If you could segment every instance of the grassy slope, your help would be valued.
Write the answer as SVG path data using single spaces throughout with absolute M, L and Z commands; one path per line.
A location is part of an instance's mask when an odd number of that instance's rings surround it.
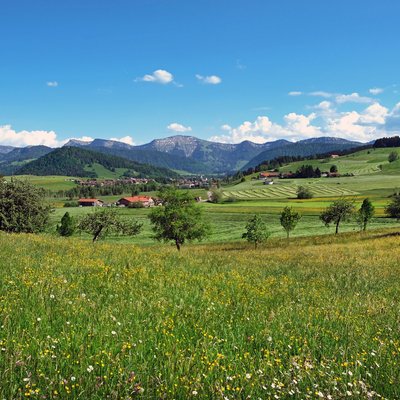
M 332 165 L 337 165 L 340 173 L 352 173 L 356 176 L 335 178 L 274 180 L 274 185 L 268 186 L 257 180 L 252 180 L 250 175 L 245 182 L 224 189 L 226 197 L 231 196 L 242 200 L 277 199 L 286 199 L 295 196 L 298 185 L 309 185 L 316 197 L 322 197 L 359 196 L 363 197 L 368 196 L 377 201 L 381 201 L 393 193 L 394 189 L 400 187 L 400 160 L 389 164 L 387 160 L 389 153 L 394 149 L 371 149 L 358 152 L 332 160 L 309 160 L 291 163 L 280 168 L 280 172 L 296 171 L 301 165 L 308 164 L 318 167 L 323 171 L 328 171 Z M 259 175 L 254 173 L 253 178 Z
M 399 236 L 391 236 L 386 232 L 301 239 L 287 247 L 285 241 L 274 241 L 256 251 L 244 244 L 184 247 L 180 254 L 169 246 L 145 248 L 114 244 L 93 244 L 73 239 L 58 239 L 42 236 L 0 234 L 0 303 L 1 321 L 0 398 L 72 398 L 93 399 L 118 398 L 233 399 L 256 398 L 341 398 L 374 399 L 373 390 L 386 399 L 400 398 L 400 378 L 399 357 L 400 347 L 398 298 L 400 294 Z

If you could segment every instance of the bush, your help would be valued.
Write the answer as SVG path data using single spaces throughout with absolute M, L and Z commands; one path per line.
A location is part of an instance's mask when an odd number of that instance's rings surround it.
M 388 159 L 389 163 L 393 162 L 399 159 L 399 156 L 397 152 L 393 151 L 389 154 Z
M 144 204 L 141 202 L 133 202 L 129 204 L 128 207 L 129 208 L 144 208 Z
M 77 201 L 68 201 L 64 203 L 63 207 L 67 208 L 70 207 L 79 207 L 79 202 Z
M 310 189 L 304 186 L 299 186 L 297 190 L 297 198 L 300 199 L 309 199 L 313 198 L 313 195 Z

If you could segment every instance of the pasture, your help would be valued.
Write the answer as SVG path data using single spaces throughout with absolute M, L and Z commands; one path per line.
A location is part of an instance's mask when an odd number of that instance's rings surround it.
M 400 291 L 399 237 L 393 229 L 359 234 L 302 238 L 288 246 L 284 240 L 275 239 L 255 252 L 246 244 L 203 245 L 184 247 L 180 253 L 168 246 L 142 247 L 112 243 L 97 243 L 39 235 L 0 235 L 0 311 L 1 315 L 0 348 L 0 397 L 6 399 L 99 399 L 211 399 L 307 399 L 376 398 L 395 399 L 400 397 L 400 367 L 399 302 Z

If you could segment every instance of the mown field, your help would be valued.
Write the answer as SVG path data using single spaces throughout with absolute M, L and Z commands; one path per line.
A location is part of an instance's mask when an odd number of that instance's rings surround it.
M 0 397 L 6 399 L 132 399 L 136 398 L 151 399 L 285 399 L 400 398 L 400 330 L 400 262 L 398 230 L 383 230 L 357 234 L 301 238 L 287 246 L 284 240 L 275 239 L 256 251 L 246 244 L 202 245 L 184 247 L 180 253 L 168 246 L 141 247 L 114 243 L 98 243 L 40 235 L 0 235 L 0 383 Z

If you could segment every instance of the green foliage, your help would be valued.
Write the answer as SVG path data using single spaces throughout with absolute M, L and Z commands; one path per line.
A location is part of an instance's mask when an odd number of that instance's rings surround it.
M 399 159 L 399 156 L 397 152 L 393 151 L 389 154 L 388 159 L 389 163 L 393 162 Z
M 341 222 L 345 222 L 350 220 L 354 213 L 355 208 L 354 201 L 349 200 L 345 199 L 337 199 L 321 213 L 320 218 L 323 223 L 328 226 L 332 223 L 336 225 L 335 234 L 338 234 L 339 230 L 339 226 Z
M 144 204 L 141 202 L 131 202 L 133 203 L 129 203 L 128 207 L 131 208 L 144 208 Z
M 72 207 L 77 207 L 79 206 L 79 202 L 77 201 L 68 201 L 64 203 L 63 207 L 67 208 Z
M 245 227 L 246 231 L 242 234 L 242 238 L 247 240 L 248 242 L 253 243 L 256 249 L 258 245 L 266 241 L 270 235 L 268 231 L 265 223 L 259 215 L 255 214 L 252 218 L 249 219 Z
M 46 203 L 44 195 L 44 190 L 33 185 L 26 181 L 12 179 L 9 183 L 0 179 L 0 230 L 8 232 L 19 233 L 23 232 L 28 233 L 37 233 L 43 231 L 47 224 L 51 210 L 50 206 Z
M 217 189 L 213 189 L 212 191 L 211 189 L 211 194 L 209 198 L 209 201 L 212 203 L 221 203 L 222 201 L 223 195 L 221 190 Z
M 394 195 L 391 201 L 385 208 L 385 213 L 391 218 L 395 218 L 398 220 L 400 220 L 400 195 L 396 194 L 397 195 Z
M 304 186 L 299 186 L 297 189 L 297 198 L 300 199 L 309 199 L 313 198 L 313 195 L 311 191 L 308 187 Z
M 60 236 L 66 236 L 64 237 L 72 236 L 75 231 L 76 226 L 74 220 L 67 211 L 63 216 L 61 220 L 61 224 L 57 226 L 57 231 Z
M 209 225 L 203 221 L 202 211 L 188 192 L 183 192 L 176 189 L 167 187 L 160 191 L 158 197 L 160 198 L 163 205 L 152 209 L 149 215 L 155 239 L 161 241 L 173 241 L 179 251 L 185 241 L 201 240 L 207 236 L 209 232 Z
M 336 165 L 332 165 L 330 168 L 330 173 L 337 173 L 338 171 L 338 167 Z
M 366 231 L 367 226 L 373 217 L 375 213 L 375 209 L 371 202 L 367 197 L 366 199 L 364 199 L 362 204 L 357 214 L 357 221 L 360 227 L 363 231 Z
M 301 217 L 301 216 L 298 212 L 294 211 L 293 211 L 292 207 L 291 207 L 286 206 L 283 210 L 280 216 L 280 221 L 281 225 L 284 229 L 285 230 L 287 235 L 287 239 L 289 239 L 290 232 L 295 229 L 296 225 L 300 221 Z
M 98 210 L 96 208 L 93 213 L 88 214 L 82 218 L 78 225 L 78 229 L 87 233 L 93 235 L 93 242 L 104 238 L 111 233 L 129 236 L 136 236 L 141 230 L 142 224 L 138 223 L 135 221 L 129 221 L 118 215 L 116 210 L 112 208 L 107 208 Z

